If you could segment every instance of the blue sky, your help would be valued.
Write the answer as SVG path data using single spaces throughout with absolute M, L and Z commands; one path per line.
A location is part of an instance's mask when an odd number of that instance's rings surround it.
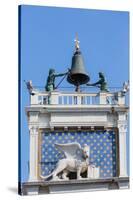
M 98 81 L 98 72 L 101 71 L 106 75 L 109 87 L 113 87 L 122 86 L 123 81 L 128 80 L 129 56 L 129 12 L 110 11 L 64 8 L 33 6 L 22 6 L 21 9 L 21 52 L 21 97 L 22 101 L 21 106 L 21 122 L 22 126 L 21 131 L 21 181 L 26 181 L 28 177 L 29 143 L 29 138 L 27 122 L 25 111 L 25 106 L 29 104 L 29 96 L 23 80 L 32 80 L 34 86 L 45 86 L 45 84 L 49 68 L 54 68 L 58 72 L 64 72 L 67 68 L 71 66 L 71 60 L 74 49 L 74 38 L 77 31 L 80 42 L 80 46 L 84 59 L 86 70 L 89 74 L 92 82 Z M 70 86 L 70 84 L 64 81 L 61 86 Z

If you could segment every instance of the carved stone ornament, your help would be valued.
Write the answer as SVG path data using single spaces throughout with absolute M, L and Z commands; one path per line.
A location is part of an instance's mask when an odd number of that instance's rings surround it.
M 38 134 L 38 127 L 36 126 L 32 126 L 28 129 L 30 130 L 30 134 L 34 135 Z
M 119 124 L 118 127 L 120 132 L 127 132 L 127 124 Z
M 79 143 L 73 142 L 75 143 L 59 144 L 55 144 L 55 147 L 59 150 L 63 152 L 65 156 L 65 158 L 59 160 L 56 167 L 53 172 L 49 175 L 48 176 L 44 176 L 40 175 L 40 177 L 44 180 L 51 180 L 51 179 L 55 181 L 56 180 L 69 180 L 69 178 L 68 176 L 70 172 L 76 172 L 77 176 L 77 179 L 83 179 L 80 173 L 87 172 L 87 174 L 86 178 L 90 179 L 91 178 L 99 178 L 99 168 L 95 167 L 95 165 L 90 164 L 89 159 L 90 151 L 90 147 L 86 144 L 85 143 L 82 149 L 81 146 Z

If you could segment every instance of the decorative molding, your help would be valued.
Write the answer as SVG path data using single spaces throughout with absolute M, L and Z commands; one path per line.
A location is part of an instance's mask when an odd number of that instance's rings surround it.
M 101 126 L 99 127 L 103 126 L 107 126 L 107 123 L 105 122 L 50 122 L 49 124 L 51 129 L 51 127 L 65 127 L 67 127 L 65 126 L 70 127 L 76 126 L 74 127 L 79 127 L 79 123 L 80 125 L 81 126 L 87 127 L 85 126 L 89 127 L 88 126 L 92 127 L 99 126 L 97 127 Z M 114 127 L 113 125 L 112 127 Z
M 27 106 L 26 109 L 26 113 L 35 112 L 44 113 L 61 112 L 86 112 L 90 111 L 97 112 L 111 112 L 112 105 L 79 105 L 81 106 L 77 105 L 55 105 L 57 106 L 53 105 L 38 105 L 34 106 L 30 105 L 32 106 Z M 112 107 L 114 107 L 116 112 L 122 112 L 127 113 L 129 109 L 129 107 L 127 106 L 119 106 L 115 105 Z

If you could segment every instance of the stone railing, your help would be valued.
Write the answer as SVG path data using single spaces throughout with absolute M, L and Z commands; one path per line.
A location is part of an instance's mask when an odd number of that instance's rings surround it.
M 34 95 L 31 95 L 31 99 L 30 101 L 31 105 L 98 105 L 102 104 L 120 105 L 125 105 L 125 95 L 122 94 L 122 92 L 116 92 L 112 93 L 106 92 L 93 93 L 73 92 L 60 92 L 56 91 L 50 92 L 38 92 L 36 91 Z

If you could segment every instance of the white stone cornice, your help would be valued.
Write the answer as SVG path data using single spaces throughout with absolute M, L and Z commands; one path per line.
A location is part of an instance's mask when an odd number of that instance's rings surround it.
M 27 114 L 31 112 L 47 113 L 58 112 L 87 112 L 91 111 L 96 112 L 112 112 L 112 106 L 110 105 L 79 105 L 81 106 L 77 105 L 64 105 L 66 106 L 62 105 L 35 105 L 37 106 L 32 106 L 26 107 L 26 112 Z M 115 112 L 122 112 L 127 113 L 128 111 L 128 107 L 126 106 L 113 106 Z

